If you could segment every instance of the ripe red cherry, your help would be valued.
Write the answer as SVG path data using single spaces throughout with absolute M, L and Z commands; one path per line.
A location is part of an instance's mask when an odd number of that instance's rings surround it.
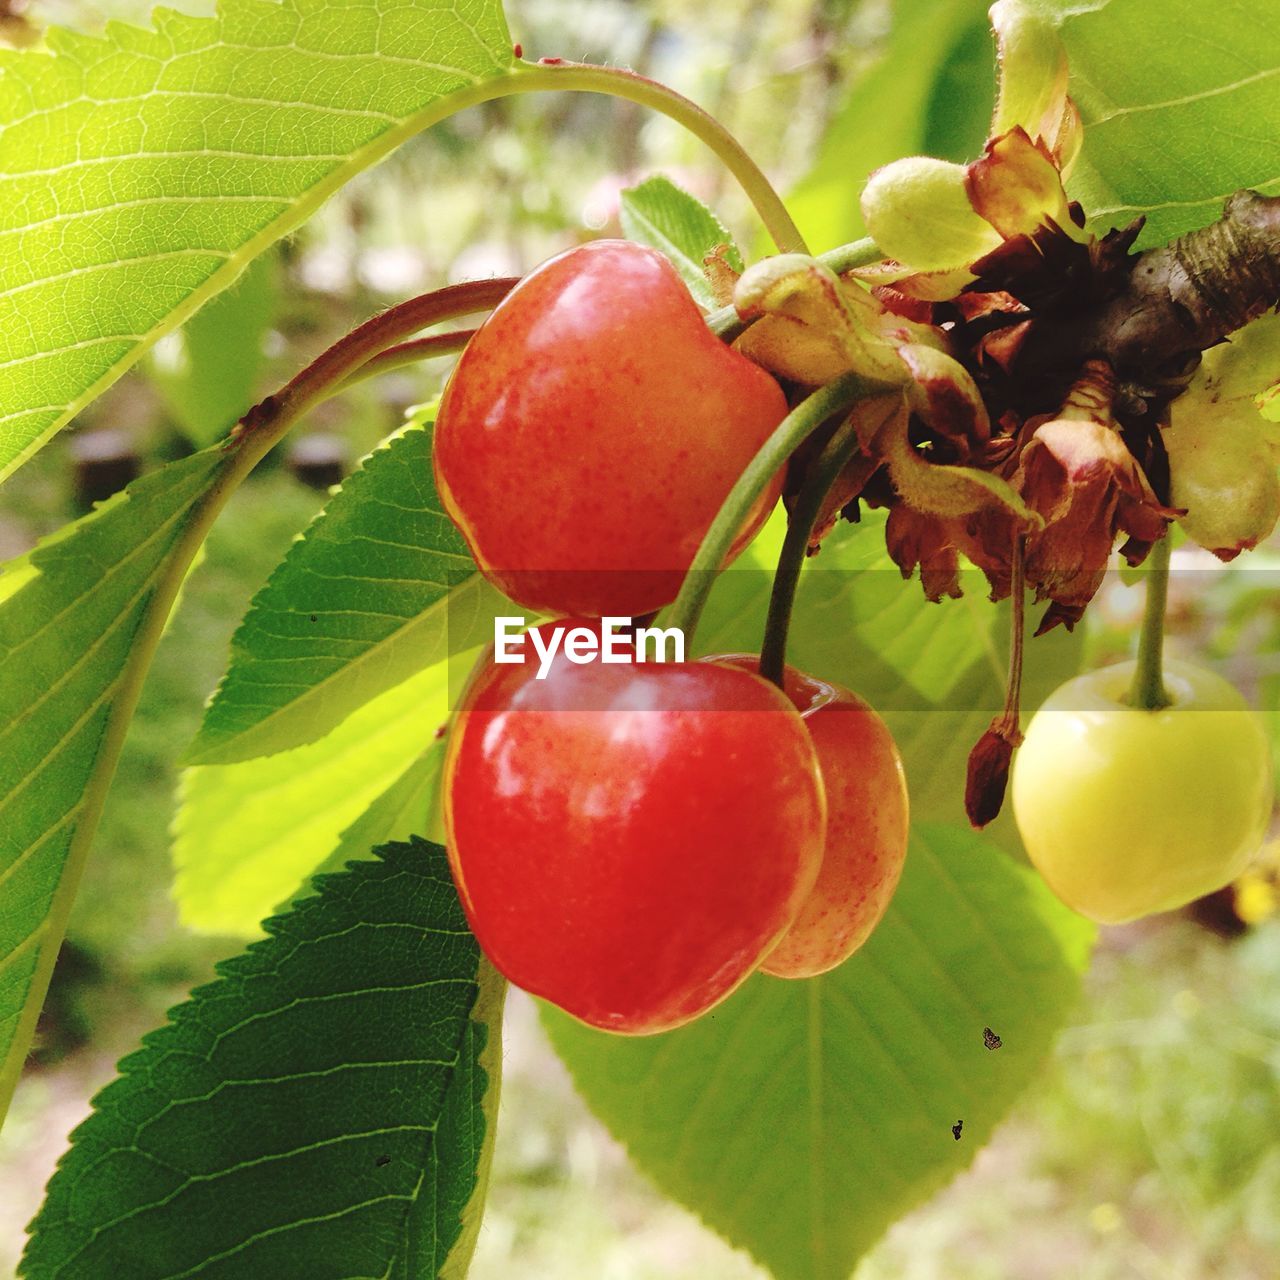
M 784 680 L 787 695 L 801 715 L 817 753 L 828 804 L 827 836 L 820 873 L 794 924 L 760 966 L 764 972 L 780 977 L 803 978 L 826 972 L 844 961 L 866 941 L 884 912 L 900 878 L 908 841 L 908 798 L 902 761 L 886 724 L 867 703 L 851 691 L 787 667 Z M 714 660 L 756 671 L 759 662 L 755 656 L 735 655 Z
M 509 597 L 533 610 L 554 614 L 637 615 L 671 602 L 708 526 L 739 475 L 788 410 L 782 392 L 771 376 L 714 336 L 671 264 L 658 252 L 626 241 L 600 240 L 568 251 L 534 269 L 498 307 L 463 351 L 440 405 L 434 438 L 434 476 L 445 509 L 461 529 L 481 570 Z M 777 500 L 780 476 L 742 529 L 735 552 L 753 535 Z
M 817 760 L 802 718 L 778 689 L 749 672 L 702 662 L 641 665 L 573 664 L 561 654 L 541 681 L 536 663 L 480 666 L 463 696 L 447 752 L 444 777 L 447 842 L 452 869 L 469 922 L 488 957 L 514 983 L 600 1028 L 636 1035 L 682 1025 L 719 1002 L 753 971 L 791 924 L 817 876 L 825 830 L 825 804 Z

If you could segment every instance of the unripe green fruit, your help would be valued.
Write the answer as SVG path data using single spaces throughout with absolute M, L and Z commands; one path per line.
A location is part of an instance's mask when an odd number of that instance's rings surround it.
M 1261 844 L 1273 807 L 1273 770 L 1269 740 L 1261 720 L 1232 685 L 1211 672 L 1178 661 L 1165 664 L 1165 685 L 1173 704 L 1155 712 L 1133 708 L 1125 702 L 1136 665 L 1130 661 L 1079 677 L 1062 685 L 1033 716 L 1012 768 L 1012 807 L 1028 855 L 1055 893 L 1071 908 L 1101 923 L 1117 923 L 1175 908 L 1224 886 L 1239 875 Z

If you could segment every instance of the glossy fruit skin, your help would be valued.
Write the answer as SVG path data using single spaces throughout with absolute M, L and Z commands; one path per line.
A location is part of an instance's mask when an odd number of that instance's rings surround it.
M 816 751 L 827 797 L 828 821 L 822 864 L 816 881 L 794 924 L 760 965 L 762 972 L 785 978 L 808 978 L 834 969 L 862 946 L 882 917 L 901 876 L 908 845 L 909 803 L 904 769 L 898 749 L 885 723 L 865 701 L 848 689 L 787 667 L 784 676 L 785 692 L 802 717 Z M 755 671 L 759 663 L 755 655 L 733 655 L 711 659 Z
M 1260 847 L 1272 812 L 1274 786 L 1271 754 L 1265 728 L 1234 687 L 1211 672 L 1180 662 L 1165 663 L 1165 683 L 1173 705 L 1158 711 L 1137 710 L 1124 703 L 1135 667 L 1131 661 L 1075 678 L 1059 688 L 1034 715 L 1012 766 L 1012 808 L 1029 857 L 1059 898 L 1080 913 L 1102 923 L 1119 923 L 1181 906 L 1234 880 Z
M 626 241 L 599 240 L 568 251 L 538 266 L 500 304 L 464 350 L 446 389 L 435 426 L 434 463 L 437 490 L 483 572 L 512 600 L 543 613 L 634 616 L 669 603 L 719 507 L 744 468 L 788 411 L 783 393 L 772 377 L 713 335 L 674 269 L 660 253 Z M 755 507 L 733 550 L 741 550 L 776 504 L 781 474 Z
M 483 950 L 511 981 L 596 1027 L 635 1035 L 682 1025 L 715 1005 L 748 976 L 791 924 L 818 874 L 825 832 L 825 800 L 816 757 L 801 717 L 777 689 L 752 674 L 706 663 L 572 666 L 561 654 L 543 681 L 535 678 L 536 665 L 481 665 L 463 696 L 447 752 L 444 777 L 447 848 L 465 911 Z

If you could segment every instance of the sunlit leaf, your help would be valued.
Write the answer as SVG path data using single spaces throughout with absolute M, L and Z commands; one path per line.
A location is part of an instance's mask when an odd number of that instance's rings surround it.
M 448 668 L 438 663 L 368 702 L 320 740 L 261 760 L 189 768 L 184 772 L 175 827 L 176 898 L 183 923 L 202 932 L 253 935 L 261 920 L 334 853 L 345 831 L 396 781 L 433 740 L 448 716 Z M 392 826 L 388 835 L 427 833 L 431 806 L 426 801 L 407 831 Z
M 1085 148 L 1071 176 L 1069 190 L 1100 228 L 1125 224 L 1144 214 L 1148 220 L 1139 245 L 1161 244 L 1186 231 L 1215 221 L 1228 195 L 1246 186 L 1270 195 L 1280 192 L 1280 158 L 1273 129 L 1262 124 L 1280 117 L 1280 11 L 1274 5 L 1243 0 L 1207 5 L 1197 0 L 1094 0 L 1084 6 L 1072 0 L 1036 0 L 1036 5 L 1060 20 L 1070 62 L 1070 90 L 1085 123 Z
M 204 503 L 225 456 L 211 449 L 148 475 L 80 521 L 64 529 L 5 571 L 18 585 L 10 594 L 0 588 L 0 1112 L 4 1111 L 20 1071 L 61 942 L 84 861 L 143 677 L 184 575 L 200 544 Z
M 398 435 L 367 459 L 295 544 L 257 597 L 232 641 L 232 664 L 206 713 L 201 731 L 187 758 L 199 764 L 226 764 L 315 742 L 355 710 L 429 665 L 492 638 L 492 617 L 506 610 L 506 602 L 479 574 L 458 531 L 441 508 L 432 477 L 431 430 L 413 427 Z
M 705 309 L 710 309 L 716 304 L 703 267 L 705 257 L 720 245 L 726 247 L 728 265 L 739 272 L 743 266 L 741 256 L 729 234 L 713 213 L 692 196 L 663 177 L 654 177 L 622 193 L 620 209 L 622 226 L 629 239 L 646 244 L 664 253 L 672 262 L 697 302 Z
M 510 69 L 513 54 L 499 0 L 371 0 L 356 5 L 333 0 L 225 0 L 217 18 L 195 18 L 162 8 L 153 12 L 154 31 L 112 24 L 103 39 L 53 29 L 46 49 L 0 50 L 0 477 L 8 473 L 164 334 L 235 278 L 257 254 L 305 219 L 325 198 L 411 135 L 449 113 L 455 98 Z

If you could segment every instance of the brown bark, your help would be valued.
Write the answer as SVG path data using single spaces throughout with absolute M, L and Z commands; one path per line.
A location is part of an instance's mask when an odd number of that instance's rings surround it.
M 1245 190 L 1228 198 L 1221 220 L 1183 236 L 1166 246 L 1143 253 L 1136 260 L 1124 288 L 1108 302 L 1081 337 L 1082 354 L 1105 357 L 1121 375 L 1142 378 L 1175 372 L 1200 352 L 1222 341 L 1228 334 L 1280 303 L 1280 199 Z

